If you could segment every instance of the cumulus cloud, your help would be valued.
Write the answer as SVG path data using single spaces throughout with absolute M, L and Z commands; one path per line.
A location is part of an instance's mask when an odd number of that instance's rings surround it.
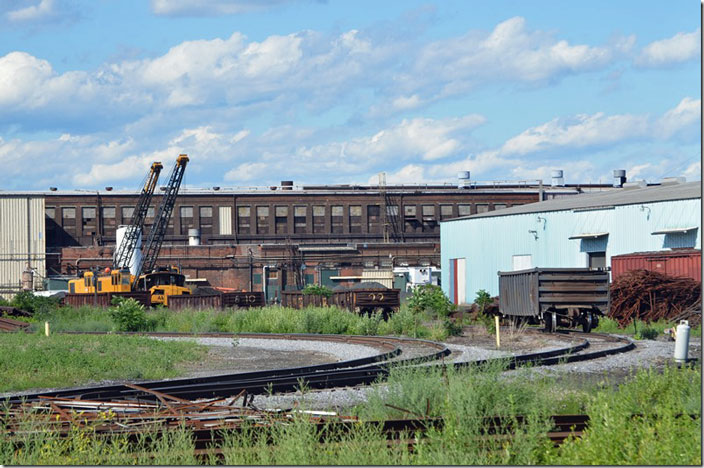
M 542 31 L 528 29 L 524 17 L 514 17 L 500 23 L 488 34 L 471 31 L 462 36 L 433 42 L 421 48 L 418 53 L 411 71 L 398 79 L 402 91 L 413 94 L 417 89 L 440 96 L 450 96 L 465 92 L 478 86 L 503 81 L 536 85 L 558 80 L 566 75 L 603 69 L 632 46 L 634 37 L 624 38 L 609 45 L 595 46 L 580 44 L 570 44 L 567 40 L 558 39 Z
M 695 59 L 700 57 L 701 51 L 701 31 L 699 27 L 697 30 L 689 33 L 685 33 L 681 32 L 672 37 L 653 42 L 644 47 L 634 61 L 636 65 L 644 67 L 658 67 L 669 66 Z

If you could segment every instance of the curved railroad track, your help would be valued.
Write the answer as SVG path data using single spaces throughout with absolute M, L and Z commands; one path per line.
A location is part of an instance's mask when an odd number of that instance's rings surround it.
M 442 343 L 409 338 L 302 334 L 214 333 L 126 333 L 133 335 L 145 335 L 157 337 L 192 337 L 246 338 L 329 341 L 363 345 L 378 349 L 380 354 L 369 357 L 310 366 L 228 374 L 215 376 L 143 382 L 136 389 L 134 385 L 125 384 L 72 388 L 43 392 L 12 395 L 6 398 L 11 405 L 46 398 L 76 398 L 95 401 L 106 401 L 117 399 L 157 400 L 156 392 L 184 399 L 227 397 L 243 392 L 250 395 L 274 392 L 291 392 L 303 387 L 317 389 L 354 386 L 368 384 L 385 378 L 392 368 L 411 367 L 421 365 L 452 366 L 458 368 L 481 365 L 501 360 L 509 370 L 526 365 L 549 365 L 593 359 L 628 351 L 636 347 L 629 338 L 603 334 L 559 331 L 551 335 L 570 338 L 567 346 L 552 350 L 505 357 L 461 362 L 445 362 L 444 358 L 450 355 L 450 350 Z M 412 357 L 404 358 L 403 346 L 414 346 L 416 351 Z M 529 328 L 527 333 L 544 333 Z M 425 348 L 428 352 L 418 352 L 418 348 Z M 598 343 L 593 351 L 591 342 Z M 88 332 L 88 334 L 102 334 L 99 332 Z

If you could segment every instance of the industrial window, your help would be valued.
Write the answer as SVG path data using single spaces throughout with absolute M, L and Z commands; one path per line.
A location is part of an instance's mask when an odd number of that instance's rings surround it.
M 101 209 L 103 221 L 102 232 L 103 235 L 109 235 L 111 236 L 115 234 L 116 224 L 116 208 L 113 206 L 109 206 L 103 207 Z
M 489 211 L 489 207 L 488 204 L 478 204 L 476 205 L 477 209 L 477 213 L 484 213 Z
M 325 233 L 325 206 L 313 206 L 313 233 Z
M 55 207 L 45 207 L 45 216 L 51 219 L 54 219 L 55 217 Z
M 331 233 L 341 234 L 343 231 L 343 206 L 331 206 Z
M 213 211 L 212 206 L 200 206 L 199 209 L 199 226 L 201 234 L 205 234 L 209 235 L 213 234 L 213 222 L 212 217 Z
M 66 207 L 62 209 L 62 225 L 65 230 L 71 230 L 75 235 L 75 230 L 76 222 L 75 224 L 76 209 L 73 207 Z
M 446 219 L 454 217 L 453 216 L 453 206 L 448 204 L 442 204 L 444 205 L 440 205 L 440 219 L 442 220 Z
M 386 209 L 387 215 L 387 216 L 394 217 L 398 216 L 399 210 L 399 209 L 398 205 L 387 205 Z
M 257 206 L 256 209 L 257 224 L 256 228 L 258 234 L 269 234 L 269 206 Z
M 180 206 L 180 235 L 188 235 L 188 230 L 194 228 L 193 213 L 193 206 Z
M 507 204 L 496 204 L 495 202 L 494 206 L 494 210 L 498 210 L 507 208 Z
M 146 215 L 147 218 L 154 218 L 155 214 L 155 209 L 153 206 L 149 206 L 151 207 L 148 207 Z
M 437 228 L 437 222 L 435 212 L 435 205 L 423 205 L 422 208 L 423 232 L 434 232 Z
M 380 205 L 367 205 L 367 222 L 368 226 L 367 233 L 380 233 Z
M 121 212 L 122 220 L 123 224 L 127 224 L 131 219 L 134 213 L 134 207 L 128 206 L 126 206 L 121 208 Z
M 467 204 L 459 204 L 458 207 L 458 216 L 467 216 L 471 215 L 471 205 Z
M 417 219 L 417 209 L 415 205 L 404 205 L 404 231 L 408 233 L 412 233 L 416 231 L 420 225 Z
M 180 217 L 183 218 L 192 218 L 193 216 L 193 207 L 191 206 L 184 206 L 180 207 Z
M 220 206 L 218 212 L 219 210 L 219 235 L 232 235 L 232 208 L 229 206 Z
M 306 233 L 307 223 L 307 206 L 294 206 L 294 233 Z
M 96 224 L 96 213 L 97 211 L 95 207 L 83 207 L 81 211 L 82 215 L 82 227 L 83 235 L 94 235 L 97 233 Z
M 238 234 L 251 234 L 251 208 L 248 206 L 240 206 L 237 209 Z
M 94 207 L 83 207 L 82 210 L 82 217 L 84 221 L 89 220 L 94 220 L 96 217 L 96 208 Z
M 288 234 L 288 206 L 275 206 L 275 232 L 278 234 Z
M 349 206 L 349 229 L 350 233 L 362 233 L 361 225 L 362 207 L 359 205 Z

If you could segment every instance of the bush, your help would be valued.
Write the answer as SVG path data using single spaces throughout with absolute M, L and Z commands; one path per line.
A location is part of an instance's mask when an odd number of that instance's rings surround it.
M 110 315 L 117 327 L 117 331 L 148 331 L 154 329 L 156 324 L 152 321 L 148 319 L 144 307 L 133 298 L 123 298 L 115 297 L 112 302 L 118 304 L 110 309 Z
M 438 317 L 447 317 L 458 308 L 446 297 L 440 287 L 432 284 L 418 285 L 413 290 L 413 294 L 408 300 L 408 306 L 411 311 L 415 313 L 420 313 L 429 312 Z
M 318 285 L 307 285 L 302 291 L 303 294 L 310 295 L 323 296 L 328 298 L 332 296 L 332 290 L 326 286 Z
M 31 291 L 24 291 L 15 295 L 12 299 L 10 303 L 11 306 L 31 313 L 45 312 L 57 309 L 59 305 L 59 301 L 54 298 L 35 296 Z

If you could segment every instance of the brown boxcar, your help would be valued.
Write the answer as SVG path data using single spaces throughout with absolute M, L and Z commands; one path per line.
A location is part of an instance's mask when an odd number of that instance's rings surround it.
M 308 294 L 304 294 L 300 291 L 284 291 L 281 296 L 282 300 L 282 306 L 300 309 L 309 306 L 335 306 L 356 312 L 370 313 L 380 309 L 385 315 L 397 310 L 400 306 L 400 289 L 349 289 L 351 290 L 336 291 L 329 297 Z
M 220 294 L 214 294 L 212 295 L 177 295 L 169 297 L 169 309 L 173 310 L 192 309 L 222 309 L 222 299 Z
M 535 269 L 507 272 L 499 272 L 499 310 L 502 315 L 517 320 L 526 320 L 532 323 L 544 323 L 546 329 L 554 331 L 557 326 L 566 326 L 573 327 L 582 325 L 584 331 L 589 331 L 598 325 L 598 317 L 609 312 L 609 276 L 607 271 L 585 268 L 533 268 Z
M 639 269 L 654 271 L 676 277 L 688 277 L 700 281 L 702 277 L 701 250 L 693 249 L 680 249 L 669 251 L 641 252 L 620 255 L 611 257 L 612 281 L 628 271 Z

